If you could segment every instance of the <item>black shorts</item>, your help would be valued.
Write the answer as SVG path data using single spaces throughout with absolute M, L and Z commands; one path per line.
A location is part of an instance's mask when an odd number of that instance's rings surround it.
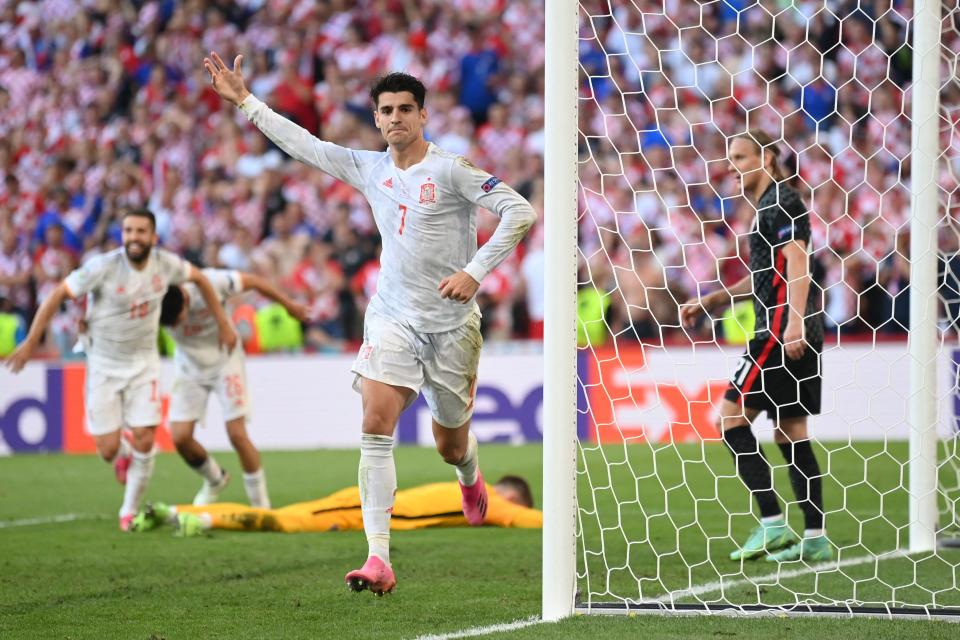
M 751 340 L 735 371 L 724 397 L 747 408 L 767 412 L 769 417 L 773 420 L 820 414 L 821 404 L 822 371 L 821 366 L 822 345 L 809 345 L 799 360 L 785 359 L 780 340 L 774 337 Z

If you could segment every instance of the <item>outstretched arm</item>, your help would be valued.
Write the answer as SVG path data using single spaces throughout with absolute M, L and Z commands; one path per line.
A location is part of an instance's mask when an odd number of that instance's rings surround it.
M 64 301 L 72 296 L 66 284 L 62 281 L 40 306 L 34 318 L 27 336 L 15 351 L 7 359 L 6 366 L 14 373 L 20 373 L 39 343 L 42 336 L 56 312 Z
M 251 273 L 241 273 L 241 287 L 243 291 L 254 290 L 269 299 L 273 300 L 281 305 L 295 318 L 303 322 L 309 321 L 309 309 L 304 305 L 294 301 L 262 277 Z
M 235 348 L 238 338 L 236 332 L 229 321 L 217 295 L 209 281 L 199 269 L 191 265 L 188 279 L 198 287 L 208 309 L 213 313 L 218 325 L 220 345 L 231 351 Z
M 257 128 L 287 154 L 299 161 L 321 170 L 359 189 L 363 183 L 362 164 L 379 158 L 381 154 L 373 152 L 351 150 L 317 138 L 304 128 L 276 113 L 246 89 L 241 67 L 243 56 L 238 54 L 231 71 L 217 53 L 211 52 L 210 57 L 204 59 L 204 67 L 209 75 L 214 89 L 220 96 L 238 107 Z

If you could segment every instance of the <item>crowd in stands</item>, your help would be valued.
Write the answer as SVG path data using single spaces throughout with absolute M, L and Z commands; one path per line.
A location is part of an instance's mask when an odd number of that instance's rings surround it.
M 157 215 L 160 242 L 198 265 L 258 272 L 310 304 L 317 320 L 304 329 L 305 349 L 349 350 L 361 337 L 363 312 L 377 285 L 379 239 L 367 203 L 352 188 L 286 157 L 213 92 L 200 62 L 213 49 L 229 62 L 240 52 L 251 92 L 322 139 L 355 148 L 383 149 L 366 92 L 376 74 L 401 69 L 420 77 L 428 87 L 428 138 L 514 185 L 543 217 L 544 93 L 544 11 L 542 0 L 42 0 L 0 3 L 0 310 L 28 319 L 53 285 L 87 257 L 119 245 L 119 218 L 127 208 L 147 206 Z M 581 281 L 603 294 L 605 333 L 653 342 L 681 337 L 676 304 L 745 275 L 744 247 L 754 211 L 744 199 L 729 197 L 735 190 L 725 159 L 727 137 L 758 126 L 783 139 L 787 168 L 812 207 L 813 247 L 823 278 L 827 326 L 842 331 L 904 331 L 910 128 L 907 94 L 912 62 L 905 31 L 911 4 L 905 0 L 843 1 L 832 11 L 819 10 L 823 2 L 638 0 L 628 3 L 581 1 Z M 542 336 L 544 263 L 540 222 L 516 253 L 484 281 L 479 296 L 487 340 Z M 49 350 L 66 354 L 77 330 L 79 310 L 68 304 L 55 322 Z M 486 211 L 479 215 L 480 242 L 490 235 L 498 220 Z M 948 164 L 940 182 L 948 192 L 956 186 Z M 957 250 L 956 235 L 944 231 L 944 250 Z M 960 49 L 958 31 L 944 33 L 953 50 Z M 949 86 L 943 103 L 956 102 L 957 87 Z
M 146 206 L 157 215 L 160 242 L 197 265 L 258 272 L 311 305 L 315 321 L 303 331 L 307 349 L 337 350 L 351 348 L 362 336 L 362 314 L 377 285 L 379 240 L 366 200 L 352 189 L 281 154 L 235 108 L 215 95 L 202 68 L 202 58 L 214 49 L 227 61 L 242 53 L 248 86 L 258 97 L 317 136 L 348 147 L 385 149 L 373 122 L 367 89 L 378 73 L 399 68 L 420 77 L 428 87 L 429 138 L 442 147 L 464 155 L 518 189 L 542 213 L 544 16 L 542 2 L 471 0 L 255 0 L 227 1 L 44 0 L 35 2 L 3 2 L 0 11 L 0 309 L 28 319 L 56 282 L 89 256 L 119 246 L 119 218 L 127 208 Z M 485 280 L 479 294 L 487 339 L 536 336 L 542 329 L 541 233 L 538 229 L 512 257 Z M 79 306 L 70 304 L 58 316 L 48 348 L 68 354 L 78 327 Z M 482 211 L 478 223 L 481 242 L 493 232 L 497 217 Z
M 603 312 L 611 334 L 657 343 L 678 333 L 678 304 L 746 276 L 746 239 L 756 211 L 744 198 L 729 198 L 738 188 L 725 160 L 727 139 L 751 128 L 762 128 L 779 141 L 784 168 L 810 207 L 815 274 L 823 288 L 824 318 L 829 334 L 903 334 L 908 326 L 911 105 L 912 52 L 907 27 L 913 4 L 903 0 L 786 1 L 660 2 L 610 3 L 592 0 L 583 2 L 580 60 L 586 76 L 579 113 L 586 159 L 580 172 L 584 200 L 581 233 L 585 279 L 591 278 L 607 296 L 603 307 L 594 299 L 594 318 Z M 957 244 L 955 198 L 960 170 L 956 60 L 943 56 L 941 144 L 946 151 L 940 165 L 942 285 L 941 292 L 956 303 Z M 957 11 L 944 13 L 943 51 L 960 51 Z M 712 336 L 707 324 L 699 337 Z

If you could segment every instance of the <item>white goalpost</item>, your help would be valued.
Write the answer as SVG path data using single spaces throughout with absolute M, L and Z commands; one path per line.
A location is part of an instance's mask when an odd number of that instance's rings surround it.
M 578 144 L 577 127 L 578 55 L 578 3 L 567 0 L 547 0 L 545 18 L 546 50 L 550 52 L 546 62 L 545 115 L 547 132 L 545 155 L 545 211 L 551 212 L 544 220 L 546 272 L 544 334 L 544 402 L 543 407 L 544 509 L 542 618 L 551 622 L 572 614 L 574 604 L 576 543 L 575 530 L 577 376 L 576 353 L 576 304 Z
M 960 495 L 960 347 L 948 354 L 960 324 L 960 226 L 952 220 L 960 185 L 960 91 L 960 3 L 935 0 L 855 2 L 738 0 L 692 3 L 681 0 L 546 0 L 545 294 L 543 440 L 544 496 L 542 620 L 585 614 L 859 615 L 960 620 L 960 546 L 943 545 L 944 532 L 958 531 Z M 822 354 L 823 399 L 821 413 L 810 418 L 811 441 L 819 459 L 826 531 L 834 555 L 823 561 L 730 560 L 733 551 L 761 518 L 714 423 L 719 404 L 754 325 L 752 306 L 714 317 L 691 331 L 679 325 L 678 306 L 730 285 L 742 275 L 753 218 L 725 182 L 726 148 L 734 137 L 756 127 L 769 131 L 791 160 L 786 170 L 807 205 L 813 228 L 810 249 L 827 329 Z M 803 532 L 796 470 L 779 455 L 769 420 L 762 413 L 752 428 L 772 471 L 773 489 L 791 528 Z M 957 236 L 954 248 L 944 249 L 945 228 Z M 955 312 L 943 298 L 955 287 Z
M 916 0 L 914 22 L 913 92 L 911 146 L 911 194 L 910 275 L 911 291 L 909 352 L 910 356 L 910 515 L 909 548 L 913 553 L 933 551 L 936 547 L 937 509 L 937 352 L 937 229 L 939 201 L 936 173 L 940 152 L 939 127 L 941 0 Z

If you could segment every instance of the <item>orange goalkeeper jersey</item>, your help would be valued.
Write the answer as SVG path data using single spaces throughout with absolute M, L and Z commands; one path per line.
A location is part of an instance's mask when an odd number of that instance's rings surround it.
M 261 509 L 233 503 L 221 503 L 198 507 L 187 505 L 177 506 L 178 511 L 210 515 L 213 528 L 247 531 L 313 532 L 344 530 L 362 530 L 363 526 L 358 487 L 349 487 L 317 500 L 298 503 L 276 509 Z M 407 530 L 430 527 L 468 526 L 462 512 L 460 486 L 455 482 L 429 484 L 397 492 L 391 522 L 391 530 Z M 517 505 L 499 496 L 488 484 L 488 509 L 484 524 L 498 527 L 542 528 L 542 511 Z

